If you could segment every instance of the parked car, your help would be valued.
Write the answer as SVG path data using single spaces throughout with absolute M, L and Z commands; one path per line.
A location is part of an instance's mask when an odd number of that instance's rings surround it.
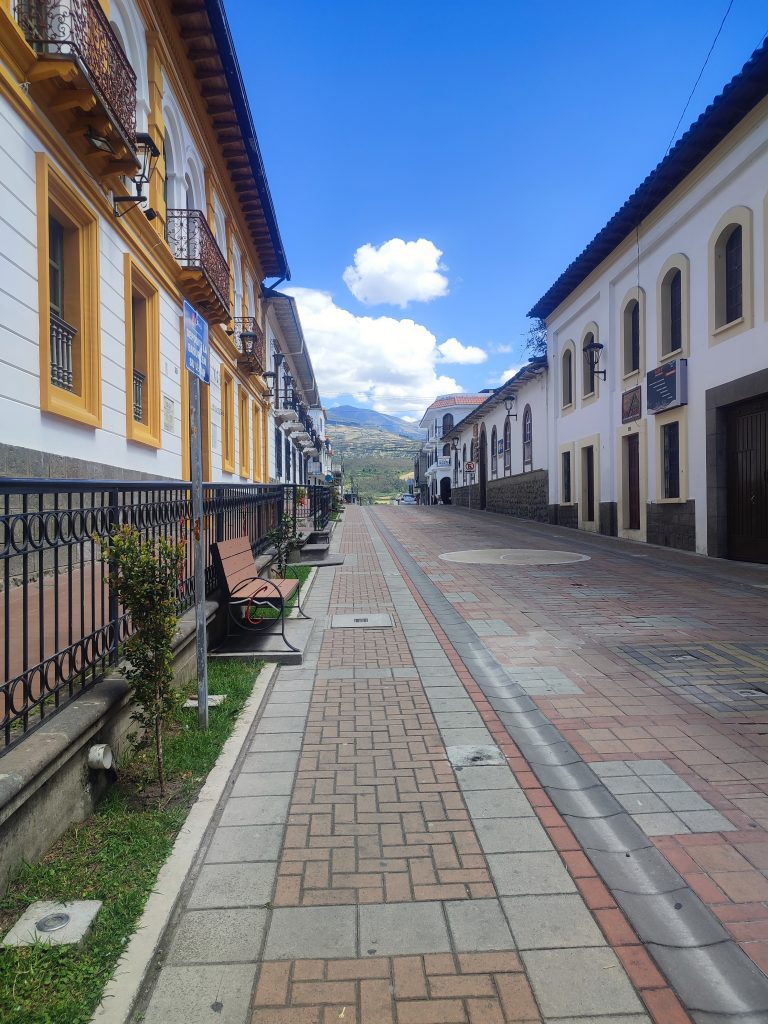
M 402 495 L 400 500 L 402 504 L 415 505 L 416 501 L 415 497 L 411 493 L 407 493 Z

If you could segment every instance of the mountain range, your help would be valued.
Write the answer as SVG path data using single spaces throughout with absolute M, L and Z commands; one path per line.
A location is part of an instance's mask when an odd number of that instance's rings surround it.
M 377 412 L 371 409 L 365 409 L 347 405 L 327 409 L 327 423 L 332 426 L 359 427 L 382 431 L 412 440 L 420 441 L 424 439 L 424 433 L 418 426 L 400 418 Z

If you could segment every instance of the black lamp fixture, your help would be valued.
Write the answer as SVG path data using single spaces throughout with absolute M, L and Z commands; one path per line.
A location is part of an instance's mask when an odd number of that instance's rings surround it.
M 136 206 L 145 204 L 148 198 L 144 191 L 148 187 L 160 155 L 160 150 L 149 133 L 136 133 L 137 148 L 141 162 L 139 171 L 129 179 L 133 182 L 136 191 L 134 195 L 114 195 L 113 200 L 114 215 L 119 218 Z M 148 219 L 152 220 L 156 218 L 157 214 L 151 207 L 144 211 Z
M 516 420 L 517 422 L 518 417 L 517 413 L 512 411 L 516 406 L 516 395 L 509 395 L 505 398 L 504 402 L 507 418 Z
M 274 382 L 277 374 L 273 371 L 269 370 L 263 373 L 262 376 L 263 380 L 268 384 L 268 393 L 269 397 L 274 397 Z
M 451 438 L 451 443 L 453 451 L 456 452 L 458 451 L 460 437 L 456 435 Z
M 603 381 L 606 381 L 607 373 L 605 369 L 599 369 L 599 363 L 604 348 L 603 344 L 596 341 L 593 334 L 591 341 L 583 348 L 584 356 L 588 363 L 590 371 L 593 377 L 597 376 L 602 377 Z

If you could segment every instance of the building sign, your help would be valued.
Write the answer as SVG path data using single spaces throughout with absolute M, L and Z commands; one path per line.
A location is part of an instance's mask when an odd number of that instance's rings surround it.
M 185 350 L 185 364 L 187 369 L 204 383 L 210 383 L 210 354 L 207 323 L 185 299 L 183 306 Z
M 436 462 L 437 460 L 437 468 L 441 469 L 450 468 L 451 464 L 451 460 L 450 456 L 438 456 Z
M 504 440 L 500 438 L 497 442 L 497 454 L 500 456 L 504 454 Z
M 648 372 L 647 377 L 647 408 L 650 413 L 657 413 L 672 408 L 687 404 L 687 359 L 676 359 Z
M 642 415 L 642 393 L 641 386 L 639 385 L 622 394 L 622 423 L 625 424 L 633 422 L 640 419 Z
M 475 463 L 471 461 L 465 462 L 464 469 L 465 473 L 475 473 Z

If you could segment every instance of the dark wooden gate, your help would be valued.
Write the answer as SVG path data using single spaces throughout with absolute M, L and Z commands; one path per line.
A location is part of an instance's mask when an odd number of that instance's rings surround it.
M 727 512 L 728 557 L 739 560 L 768 563 L 768 395 L 733 406 L 727 413 Z
M 480 509 L 486 509 L 487 501 L 487 439 L 484 425 L 480 430 L 478 468 L 479 474 Z
M 627 437 L 627 446 L 626 450 L 627 462 L 628 508 L 628 529 L 635 530 L 640 530 L 640 476 L 639 453 L 639 434 L 632 434 Z
M 595 518 L 595 500 L 594 477 L 594 450 L 593 446 L 589 446 L 583 449 L 585 484 L 585 505 L 584 520 L 588 522 L 593 522 Z

